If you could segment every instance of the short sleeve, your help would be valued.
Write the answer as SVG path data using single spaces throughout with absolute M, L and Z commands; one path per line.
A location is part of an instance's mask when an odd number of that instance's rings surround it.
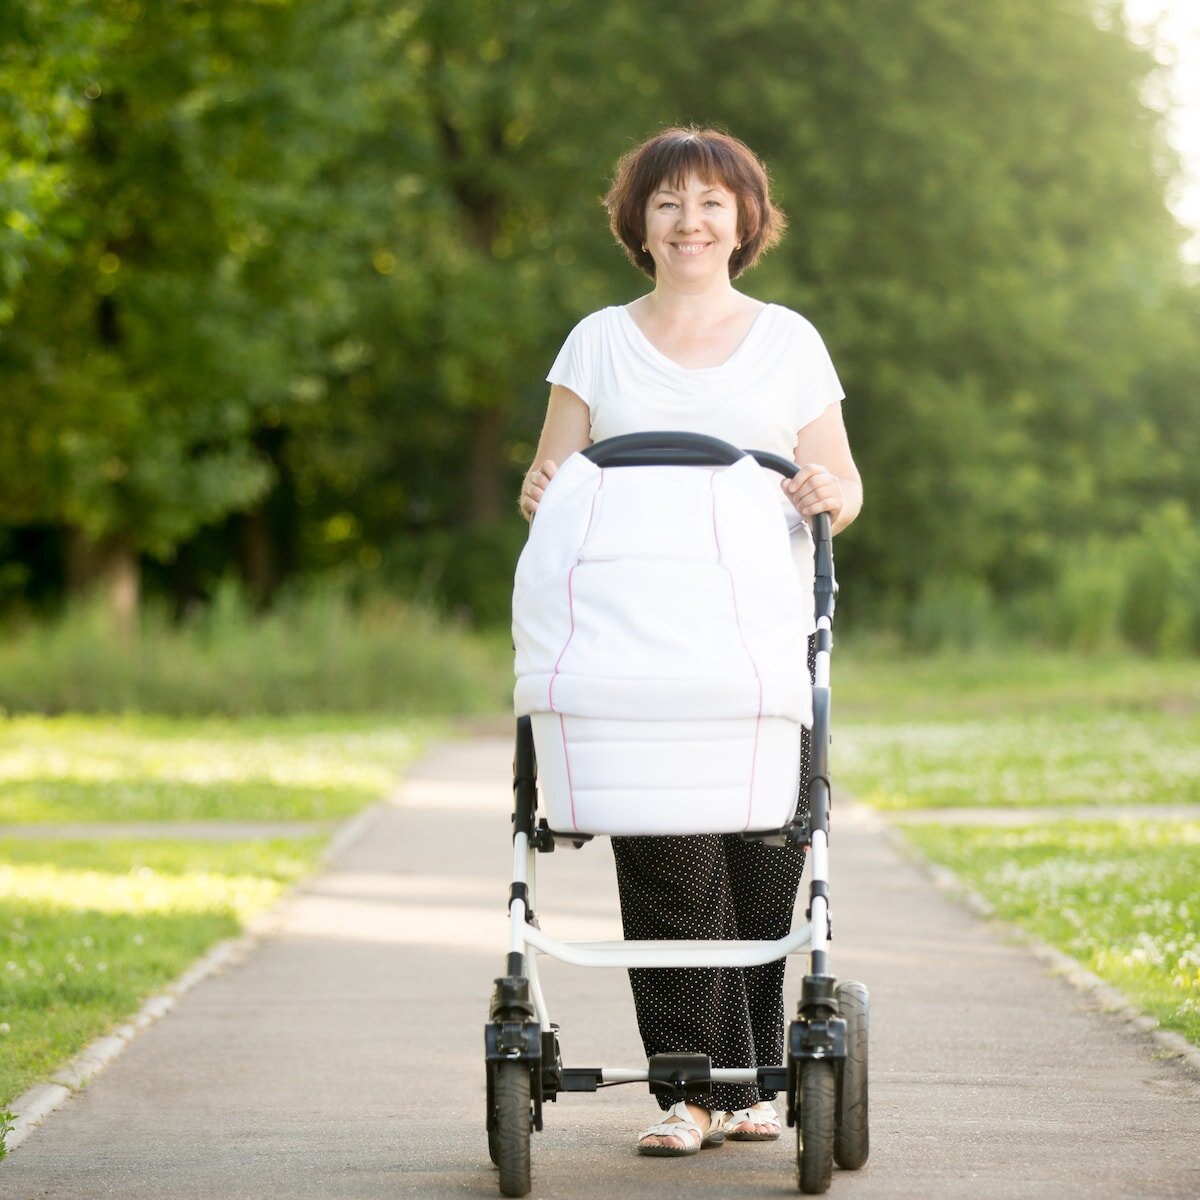
M 797 377 L 804 382 L 799 390 L 795 428 L 800 429 L 819 417 L 829 406 L 841 402 L 846 396 L 825 343 L 816 329 L 807 319 L 793 313 L 799 323 L 795 335 L 798 358 Z
M 572 329 L 554 361 L 546 378 L 547 382 L 568 388 L 577 395 L 591 408 L 595 391 L 595 373 L 597 350 L 597 336 L 596 313 L 581 321 Z

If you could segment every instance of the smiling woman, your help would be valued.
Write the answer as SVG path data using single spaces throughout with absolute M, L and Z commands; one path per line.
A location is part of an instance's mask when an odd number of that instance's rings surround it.
M 780 504 L 793 535 L 796 562 L 811 595 L 812 545 L 804 518 L 828 511 L 836 532 L 852 522 L 861 505 L 861 486 L 842 423 L 840 383 L 821 338 L 805 316 L 736 291 L 731 282 L 780 239 L 786 220 L 771 201 L 767 172 L 748 146 L 719 130 L 670 128 L 634 148 L 621 161 L 605 201 L 612 231 L 632 264 L 653 281 L 653 290 L 627 304 L 588 315 L 571 331 L 547 377 L 552 386 L 538 450 L 521 492 L 520 509 L 532 520 L 563 459 L 602 439 L 640 431 L 693 431 L 794 460 L 802 469 L 782 486 Z M 774 940 L 788 933 L 804 858 L 802 849 L 745 844 L 734 836 L 613 837 L 624 934 L 633 939 L 736 937 Z M 635 1006 L 646 1054 L 703 1051 L 719 1066 L 765 1066 L 783 1061 L 783 961 L 750 968 L 630 971 Z M 683 1157 L 724 1139 L 767 1141 L 781 1136 L 771 1091 L 720 1083 L 638 1137 L 640 1154 Z

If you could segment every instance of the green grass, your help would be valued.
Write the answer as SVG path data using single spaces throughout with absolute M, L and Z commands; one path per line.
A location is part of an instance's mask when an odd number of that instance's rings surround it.
M 987 899 L 1001 917 L 1015 921 L 1068 954 L 1117 987 L 1166 1026 L 1200 1044 L 1200 842 L 1200 821 L 1170 822 L 1093 821 L 1011 829 L 906 825 L 905 833 L 927 856 L 949 868 Z
M 145 998 L 177 976 L 217 940 L 236 934 L 247 919 L 267 908 L 285 889 L 313 868 L 323 840 L 310 838 L 244 843 L 208 843 L 114 840 L 101 843 L 0 840 L 0 1109 L 29 1086 L 42 1079 L 93 1038 L 134 1012 Z
M 914 720 L 959 721 L 1023 715 L 1089 719 L 1106 714 L 1200 718 L 1200 658 L 1158 659 L 1125 654 L 1089 656 L 1016 647 L 1006 650 L 914 655 L 878 639 L 839 639 L 832 664 L 838 718 L 896 723 Z
M 839 780 L 856 797 L 883 809 L 964 806 L 1182 804 L 1200 802 L 1200 747 L 1194 734 L 1200 717 L 1200 664 L 1191 660 L 1175 663 L 1129 657 L 1092 660 L 1072 656 L 1034 654 L 937 656 L 915 659 L 857 651 L 852 644 L 835 657 L 835 769 Z
M 833 777 L 854 797 L 900 815 L 915 808 L 1077 805 L 1095 808 L 1095 819 L 1020 827 L 913 824 L 901 827 L 924 854 L 949 868 L 988 899 L 999 915 L 1023 926 L 1082 962 L 1168 1026 L 1200 1042 L 1200 821 L 1104 820 L 1106 806 L 1200 803 L 1200 663 L 1115 656 L 1092 658 L 1020 650 L 911 658 L 850 642 L 835 655 Z
M 19 717 L 0 722 L 0 823 L 54 823 L 78 821 L 248 820 L 333 819 L 353 813 L 389 789 L 432 729 L 432 724 L 357 717 L 180 720 L 175 718 L 70 716 L 57 718 Z
M 218 940 L 233 935 L 314 866 L 325 839 L 300 837 L 248 842 L 122 838 L 118 822 L 222 819 L 287 821 L 344 818 L 389 791 L 434 727 L 432 722 L 348 716 L 224 719 L 74 716 L 0 719 L 0 823 L 14 828 L 27 823 L 108 822 L 116 836 L 95 841 L 0 836 L 0 1110 L 26 1087 L 45 1078 L 86 1044 L 135 1012 L 146 997 L 166 986 Z

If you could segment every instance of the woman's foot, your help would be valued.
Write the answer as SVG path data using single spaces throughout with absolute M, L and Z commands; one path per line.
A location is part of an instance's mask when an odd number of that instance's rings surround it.
M 643 1131 L 637 1142 L 637 1153 L 649 1156 L 676 1157 L 694 1155 L 701 1149 L 722 1145 L 725 1139 L 724 1122 L 726 1114 L 720 1111 L 712 1112 L 699 1106 L 680 1102 L 673 1106 L 663 1120 Z
M 723 1124 L 724 1135 L 731 1140 L 754 1141 L 766 1141 L 777 1140 L 781 1135 L 781 1123 L 774 1107 L 770 1102 L 761 1101 L 750 1107 L 727 1114 Z

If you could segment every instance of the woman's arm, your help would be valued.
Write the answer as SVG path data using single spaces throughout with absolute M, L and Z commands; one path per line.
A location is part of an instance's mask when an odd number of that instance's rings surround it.
M 533 462 L 524 479 L 519 499 L 519 507 L 526 520 L 531 520 L 538 506 L 546 485 L 556 472 L 558 465 L 571 454 L 590 446 L 590 412 L 583 400 L 568 388 L 555 384 L 551 388 L 545 420 Z
M 822 511 L 830 512 L 833 533 L 838 533 L 856 518 L 862 507 L 862 483 L 851 453 L 840 404 L 836 403 L 828 406 L 821 415 L 798 432 L 794 458 L 801 470 L 793 479 L 783 481 L 784 490 L 797 510 L 806 517 Z

